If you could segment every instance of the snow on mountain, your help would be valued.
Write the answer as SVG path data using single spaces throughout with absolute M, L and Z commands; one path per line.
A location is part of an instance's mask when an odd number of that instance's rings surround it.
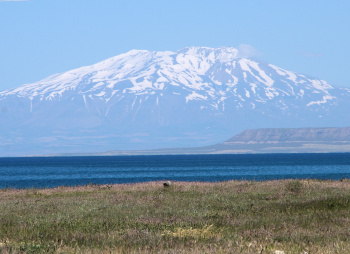
M 35 83 L 0 92 L 0 130 L 4 133 L 0 143 L 11 148 L 19 144 L 41 144 L 40 152 L 77 151 L 96 149 L 144 149 L 151 148 L 210 144 L 221 141 L 246 128 L 328 126 L 348 125 L 350 120 L 346 113 L 349 106 L 350 89 L 332 86 L 326 82 L 309 76 L 295 73 L 256 59 L 241 58 L 237 49 L 229 47 L 216 48 L 198 47 L 190 47 L 174 52 L 152 52 L 144 50 L 133 50 L 90 66 L 86 66 L 63 73 L 54 75 Z M 93 140 L 94 147 L 89 146 Z

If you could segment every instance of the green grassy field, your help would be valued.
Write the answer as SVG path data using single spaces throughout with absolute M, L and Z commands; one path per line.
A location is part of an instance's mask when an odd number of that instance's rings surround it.
M 76 187 L 63 187 L 51 189 L 0 189 L 0 253 L 279 253 L 350 253 L 350 181 L 281 180 L 264 182 L 244 181 L 234 181 L 215 183 L 193 183 L 175 182 L 169 187 L 163 187 L 162 182 L 158 182 L 123 185 L 92 185 Z

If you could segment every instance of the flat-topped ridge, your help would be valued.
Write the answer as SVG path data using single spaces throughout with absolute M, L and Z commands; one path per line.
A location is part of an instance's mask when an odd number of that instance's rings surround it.
M 350 127 L 345 127 L 341 128 L 274 128 L 252 129 L 246 130 L 233 137 L 225 142 L 299 142 L 308 142 L 312 141 L 317 142 L 330 142 L 335 141 L 339 142 L 344 141 L 350 141 Z

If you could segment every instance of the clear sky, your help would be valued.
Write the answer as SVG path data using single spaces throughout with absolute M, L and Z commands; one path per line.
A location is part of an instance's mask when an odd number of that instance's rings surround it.
M 327 81 L 333 85 L 350 87 L 349 71 L 350 65 L 350 0 L 329 1 L 325 0 L 189 0 L 29 0 L 0 0 L 0 91 L 37 81 L 50 75 L 98 62 L 133 49 L 141 49 L 163 51 L 175 51 L 188 46 L 205 46 L 209 47 L 232 46 L 237 48 L 243 45 L 254 55 L 265 61 L 289 70 L 310 75 Z

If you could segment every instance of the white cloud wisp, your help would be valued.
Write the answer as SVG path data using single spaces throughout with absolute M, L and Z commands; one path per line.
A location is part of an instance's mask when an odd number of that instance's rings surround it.
M 246 44 L 240 44 L 238 47 L 238 57 L 249 58 L 260 56 L 263 54 L 257 50 L 257 49 L 250 45 Z

